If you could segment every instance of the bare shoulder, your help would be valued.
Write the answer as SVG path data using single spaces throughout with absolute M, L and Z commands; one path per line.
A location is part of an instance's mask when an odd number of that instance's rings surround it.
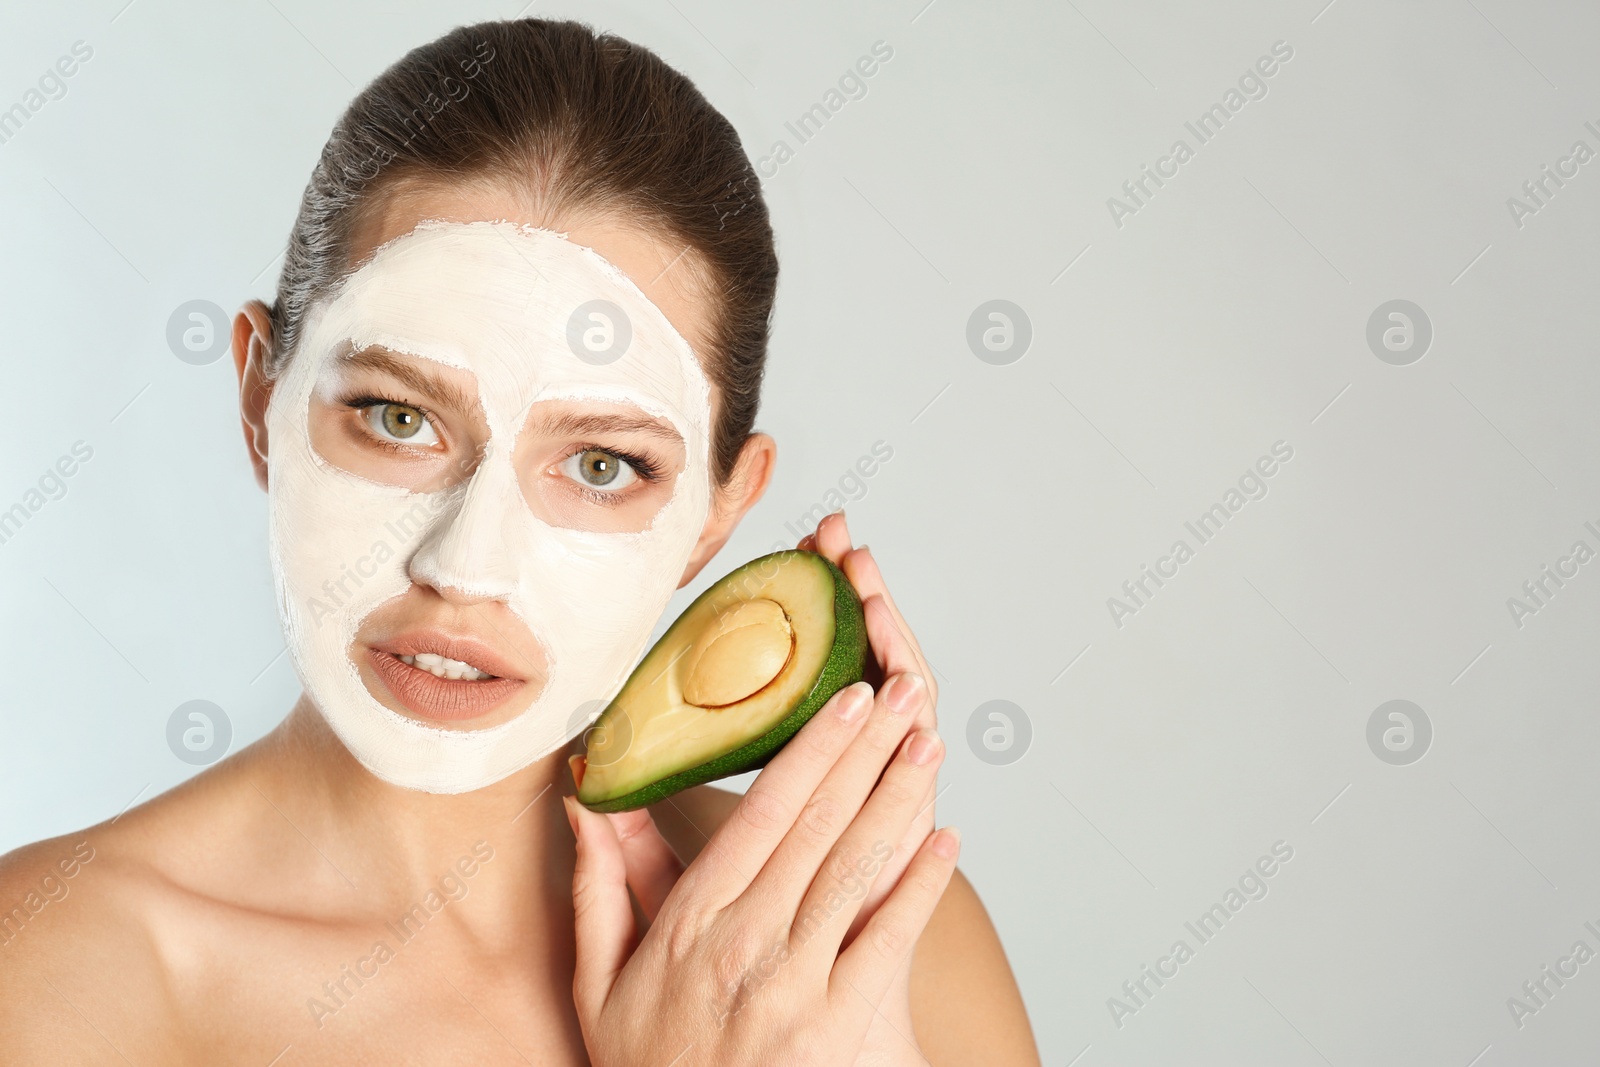
M 919 1043 L 934 1065 L 982 1063 L 1035 1067 L 1040 1063 L 1025 1008 L 998 934 L 976 890 L 958 867 L 917 945 L 912 965 L 911 990 L 913 1017 Z M 663 836 L 685 862 L 691 862 L 740 801 L 740 794 L 705 785 L 692 788 L 649 808 Z
M 0 1002 L 7 1006 L 8 1025 L 0 1028 L 0 1062 L 120 1062 L 126 1050 L 118 1050 L 103 1034 L 120 1030 L 130 1012 L 138 1012 L 143 1026 L 161 1019 L 162 968 L 144 904 L 158 891 L 159 875 L 134 857 L 124 828 L 106 822 L 85 830 L 37 842 L 0 856 Z
M 69 1062 L 77 1063 L 186 1062 L 173 1047 L 184 1044 L 191 1019 L 184 997 L 193 1000 L 194 975 L 212 959 L 225 960 L 241 951 L 217 952 L 228 928 L 217 917 L 239 911 L 220 889 L 228 884 L 265 885 L 270 882 L 260 864 L 240 875 L 241 857 L 272 851 L 271 820 L 252 809 L 271 809 L 259 799 L 252 806 L 242 751 L 118 816 L 73 833 L 37 842 L 0 856 L 0 1004 L 6 1004 L 7 1025 L 0 1026 L 0 1063 Z

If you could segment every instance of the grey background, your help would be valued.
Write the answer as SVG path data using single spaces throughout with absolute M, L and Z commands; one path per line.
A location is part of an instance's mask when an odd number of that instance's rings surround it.
M 693 77 L 760 158 L 781 138 L 797 152 L 766 184 L 784 270 L 762 427 L 781 442 L 776 485 L 674 612 L 715 576 L 806 529 L 802 518 L 879 439 L 894 451 L 847 508 L 858 541 L 870 542 L 941 679 L 946 761 L 937 816 L 965 830 L 963 861 L 1005 939 L 1047 1063 L 1556 1064 L 1594 1057 L 1600 962 L 1590 962 L 1519 1029 L 1505 1002 L 1600 923 L 1595 704 L 1600 562 L 1590 562 L 1519 628 L 1506 601 L 1600 522 L 1594 305 L 1600 160 L 1590 162 L 1519 228 L 1505 202 L 1600 122 L 1594 6 L 1510 1 L 922 4 L 540 3 L 528 12 L 578 17 L 641 42 Z M 15 503 L 80 438 L 94 455 L 0 550 L 0 641 L 9 664 L 0 751 L 0 850 L 107 818 L 195 772 L 167 747 L 168 717 L 196 698 L 226 709 L 236 749 L 274 726 L 298 692 L 278 629 L 265 550 L 265 502 L 244 460 L 230 361 L 190 366 L 167 348 L 167 317 L 185 301 L 269 297 L 300 191 L 333 120 L 355 90 L 408 49 L 460 23 L 519 14 L 512 4 L 108 1 L 0 14 L 0 109 L 81 39 L 95 54 L 0 150 L 0 349 L 5 387 L 0 509 Z M 1119 229 L 1105 201 L 1156 159 L 1277 40 L 1295 49 L 1267 86 Z M 1432 348 L 1408 367 L 1381 362 L 1365 343 L 1368 315 L 1392 299 L 1415 301 L 1432 320 Z M 1368 716 L 1392 698 L 1416 702 L 1434 728 L 1424 759 L 1392 766 L 1367 747 Z M 965 341 L 972 310 L 1000 298 L 1030 316 L 1032 347 L 1009 366 L 979 361 Z M 1033 736 L 1020 761 L 987 763 L 966 744 L 969 715 L 992 699 L 1023 708 Z M 1295 854 L 1207 945 L 1184 929 L 1279 840 Z M 895 56 L 804 146 L 785 129 L 880 39 Z M 1207 545 L 1184 530 L 1279 439 L 1295 453 Z M 1198 550 L 1137 614 L 1115 625 L 1106 602 L 1181 537 Z M 1196 955 L 1119 1028 L 1106 1001 L 1182 937 Z

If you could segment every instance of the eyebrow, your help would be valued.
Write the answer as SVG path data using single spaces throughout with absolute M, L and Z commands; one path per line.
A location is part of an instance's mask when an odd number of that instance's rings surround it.
M 445 405 L 463 412 L 473 411 L 479 407 L 478 399 L 447 380 L 431 374 L 420 367 L 380 347 L 369 347 L 354 352 L 344 358 L 348 365 L 387 374 L 411 389 L 431 396 Z
M 681 445 L 684 439 L 675 429 L 643 414 L 565 410 L 540 418 L 540 424 L 548 432 L 558 436 L 583 436 L 633 433 L 653 438 L 672 445 Z M 413 390 L 433 396 L 443 403 L 464 412 L 476 410 L 479 406 L 477 397 L 470 395 L 449 381 L 430 374 L 422 368 L 380 347 L 369 347 L 353 352 L 344 359 L 350 365 L 387 374 Z
M 683 439 L 676 430 L 645 415 L 602 412 L 589 412 L 569 410 L 556 413 L 540 419 L 541 426 L 555 436 L 581 436 L 617 433 L 635 433 L 655 438 L 669 444 L 682 445 Z

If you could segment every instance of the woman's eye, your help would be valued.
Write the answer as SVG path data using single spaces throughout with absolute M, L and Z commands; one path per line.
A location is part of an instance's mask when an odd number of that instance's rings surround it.
M 389 402 L 371 405 L 365 408 L 364 416 L 368 425 L 379 437 L 396 442 L 425 447 L 437 445 L 439 441 L 436 431 L 422 411 L 409 405 Z
M 606 492 L 616 492 L 626 488 L 636 480 L 638 476 L 629 463 L 613 453 L 595 449 L 577 451 L 561 464 L 562 473 L 586 487 Z

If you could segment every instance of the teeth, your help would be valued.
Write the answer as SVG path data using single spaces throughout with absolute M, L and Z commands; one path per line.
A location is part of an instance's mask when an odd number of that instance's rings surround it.
M 445 679 L 474 681 L 487 679 L 495 676 L 479 670 L 465 662 L 430 653 L 420 653 L 415 655 L 402 655 L 398 657 L 402 662 Z

